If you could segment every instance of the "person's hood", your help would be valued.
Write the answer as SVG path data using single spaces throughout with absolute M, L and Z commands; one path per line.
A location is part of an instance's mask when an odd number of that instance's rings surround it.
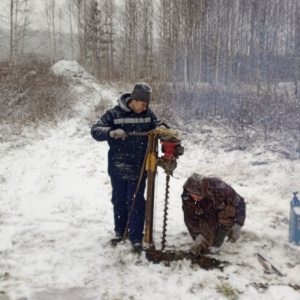
M 202 184 L 203 176 L 196 173 L 193 174 L 193 175 L 189 177 L 187 181 L 186 181 L 184 185 L 184 189 L 185 189 L 190 193 L 198 195 L 204 195 L 203 190 Z
M 131 94 L 129 93 L 125 93 L 123 94 L 119 97 L 117 101 L 118 103 L 118 104 L 122 110 L 126 112 L 130 112 L 131 110 L 128 105 L 131 100 L 130 97 Z

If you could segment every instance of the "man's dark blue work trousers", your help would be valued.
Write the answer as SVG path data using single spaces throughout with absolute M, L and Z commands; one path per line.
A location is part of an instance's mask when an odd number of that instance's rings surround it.
M 135 191 L 137 187 L 138 181 L 133 181 L 127 180 L 111 177 L 112 191 L 112 203 L 114 208 L 114 212 L 115 232 L 117 236 L 123 236 L 126 226 L 133 201 Z M 145 190 L 146 178 L 143 178 L 141 182 L 132 213 L 131 214 L 128 230 L 130 240 L 132 244 L 141 243 L 143 238 L 143 234 L 145 215 L 145 203 L 144 192 Z

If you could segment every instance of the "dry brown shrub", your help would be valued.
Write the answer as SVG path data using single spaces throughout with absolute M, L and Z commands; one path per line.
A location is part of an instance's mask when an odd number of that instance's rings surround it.
M 27 125 L 29 123 L 35 123 L 55 121 L 62 116 L 68 115 L 71 111 L 71 105 L 73 96 L 70 92 L 68 82 L 61 76 L 57 76 L 52 73 L 50 61 L 46 60 L 38 60 L 36 59 L 23 62 L 14 67 L 14 69 L 4 74 L 4 71 L 0 75 L 0 100 L 1 110 L 0 115 L 2 123 L 6 123 Z M 8 70 L 8 62 L 0 62 L 0 70 Z

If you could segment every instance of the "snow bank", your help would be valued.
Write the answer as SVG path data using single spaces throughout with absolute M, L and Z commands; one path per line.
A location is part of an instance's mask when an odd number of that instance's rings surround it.
M 52 71 L 56 74 L 58 75 L 62 75 L 68 77 L 84 78 L 85 80 L 94 79 L 94 77 L 85 71 L 85 69 L 76 61 L 71 61 L 61 60 L 53 65 L 52 67 Z

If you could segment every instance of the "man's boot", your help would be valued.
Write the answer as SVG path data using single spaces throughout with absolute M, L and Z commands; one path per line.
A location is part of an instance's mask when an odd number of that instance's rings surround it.
M 122 236 L 116 235 L 115 237 L 110 240 L 110 241 L 112 245 L 116 245 L 121 242 L 123 237 Z

